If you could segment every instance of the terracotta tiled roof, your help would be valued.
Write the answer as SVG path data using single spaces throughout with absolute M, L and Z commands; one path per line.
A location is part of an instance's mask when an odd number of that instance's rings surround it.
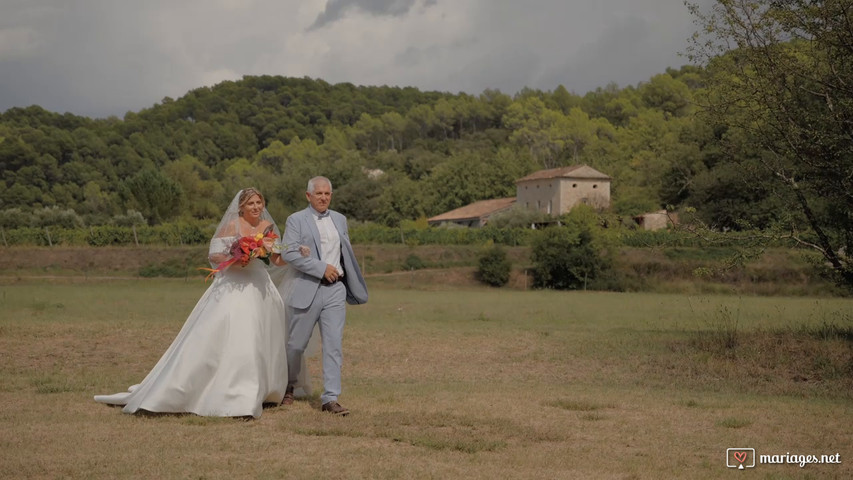
M 492 199 L 479 201 L 441 214 L 428 219 L 428 222 L 434 222 L 473 219 L 477 219 L 508 208 L 512 206 L 516 201 L 515 197 L 510 198 Z
M 555 178 L 568 178 L 591 179 L 611 180 L 611 177 L 586 165 L 577 165 L 573 166 L 537 171 L 531 174 L 515 181 L 519 183 L 532 180 L 537 180 Z

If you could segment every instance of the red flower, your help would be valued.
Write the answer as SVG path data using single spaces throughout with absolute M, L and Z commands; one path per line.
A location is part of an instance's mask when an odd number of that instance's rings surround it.
M 232 245 L 229 250 L 231 258 L 217 265 L 216 269 L 202 268 L 199 269 L 211 272 L 205 277 L 205 282 L 212 276 L 222 271 L 234 263 L 239 262 L 242 266 L 246 266 L 252 258 L 258 258 L 269 266 L 269 258 L 270 254 L 263 245 L 263 238 L 270 238 L 274 239 L 278 237 L 270 225 L 265 231 L 254 236 L 246 236 L 238 238 Z

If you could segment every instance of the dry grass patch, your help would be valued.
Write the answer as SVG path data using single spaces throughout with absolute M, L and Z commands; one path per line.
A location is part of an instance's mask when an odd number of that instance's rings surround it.
M 737 429 L 747 427 L 754 423 L 750 420 L 741 418 L 733 417 L 727 417 L 717 422 L 717 425 L 727 428 Z
M 848 310 L 816 310 L 810 318 L 797 324 L 772 325 L 771 321 L 763 321 L 750 329 L 742 325 L 741 312 L 728 306 L 720 306 L 712 321 L 705 321 L 703 326 L 669 342 L 672 355 L 657 355 L 645 366 L 650 370 L 665 371 L 668 379 L 685 382 L 701 382 L 710 388 L 736 388 L 773 395 L 824 396 L 853 399 L 853 314 Z
M 547 405 L 572 411 L 585 411 L 583 412 L 598 410 L 602 408 L 606 408 L 608 407 L 592 402 L 587 401 L 569 400 L 561 399 L 556 401 L 548 402 Z
M 834 363 L 848 353 L 849 339 L 832 337 L 822 322 L 832 320 L 843 331 L 852 300 L 820 299 L 703 297 L 700 303 L 683 296 L 457 289 L 429 290 L 380 288 L 371 282 L 371 303 L 350 309 L 344 347 L 344 394 L 340 401 L 353 412 L 345 419 L 320 413 L 317 393 L 289 407 L 266 408 L 259 420 L 203 418 L 190 415 L 129 416 L 93 401 L 91 395 L 118 391 L 142 379 L 172 340 L 206 286 L 177 280 L 16 282 L 0 286 L 0 459 L 1 478 L 536 478 L 728 478 L 732 473 L 724 466 L 725 448 L 746 445 L 767 453 L 841 453 L 842 465 L 762 466 L 754 472 L 769 477 L 847 478 L 853 474 L 850 428 L 853 401 L 841 385 L 824 373 L 793 385 L 788 371 L 820 351 Z M 709 323 L 723 307 L 739 312 L 734 356 L 704 336 L 714 330 Z M 316 386 L 320 383 L 318 358 L 309 359 Z M 760 382 L 737 372 L 753 364 Z M 769 331 L 791 336 L 789 342 L 773 337 L 760 341 Z

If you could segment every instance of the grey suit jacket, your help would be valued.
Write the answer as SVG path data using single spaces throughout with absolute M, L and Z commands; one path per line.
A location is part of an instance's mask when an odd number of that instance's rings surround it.
M 289 302 L 292 307 L 302 309 L 310 307 L 319 286 L 328 262 L 320 257 L 320 246 L 321 240 L 312 209 L 309 207 L 301 211 L 294 213 L 288 217 L 283 237 L 284 246 L 282 256 L 297 272 Z M 335 211 L 329 210 L 331 218 L 339 234 L 341 243 L 341 264 L 344 270 L 343 280 L 347 294 L 346 302 L 350 304 L 362 304 L 368 301 L 367 287 L 349 239 L 347 221 L 345 216 Z M 300 244 L 309 247 L 311 254 L 304 258 L 299 251 Z

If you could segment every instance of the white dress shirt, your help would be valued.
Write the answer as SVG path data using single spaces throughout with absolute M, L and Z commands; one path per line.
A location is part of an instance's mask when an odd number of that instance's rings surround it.
M 340 236 L 327 210 L 325 214 L 318 214 L 314 216 L 317 227 L 320 235 L 321 243 L 320 247 L 321 259 L 327 263 L 333 265 L 336 269 L 339 275 L 342 276 L 344 272 L 341 265 L 341 249 Z

